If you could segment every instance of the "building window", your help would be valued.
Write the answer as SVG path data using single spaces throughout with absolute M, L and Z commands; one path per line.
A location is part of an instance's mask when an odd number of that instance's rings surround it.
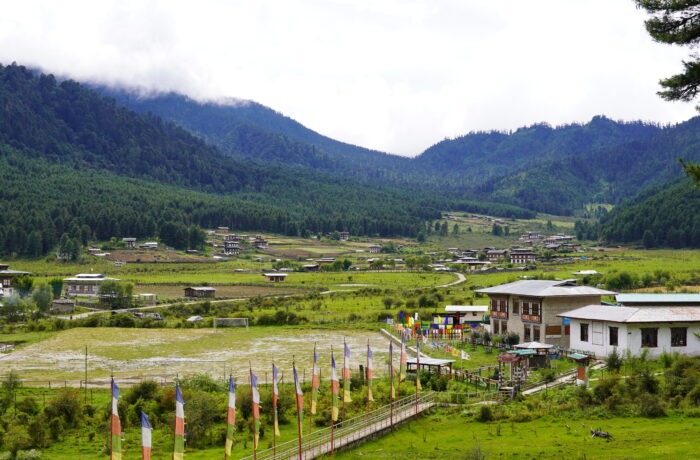
M 531 329 L 529 325 L 526 325 L 524 328 L 524 342 L 530 342 L 531 340 Z
M 580 324 L 580 341 L 584 342 L 588 342 L 589 338 L 589 324 Z
M 519 315 L 520 311 L 520 303 L 518 300 L 514 300 L 513 303 L 512 313 L 515 315 Z
M 507 333 L 507 323 L 506 321 L 502 321 L 501 324 L 501 333 L 502 335 Z
M 653 348 L 657 347 L 658 332 L 658 328 L 641 328 L 641 347 Z
M 538 326 L 533 326 L 533 341 L 535 342 L 539 342 L 540 340 L 540 327 Z
M 683 327 L 671 327 L 671 346 L 676 347 L 683 347 L 687 346 L 687 328 Z
M 612 346 L 618 346 L 618 327 L 609 327 L 609 345 Z
M 493 334 L 499 334 L 499 327 L 500 321 L 496 320 L 494 320 L 493 323 Z

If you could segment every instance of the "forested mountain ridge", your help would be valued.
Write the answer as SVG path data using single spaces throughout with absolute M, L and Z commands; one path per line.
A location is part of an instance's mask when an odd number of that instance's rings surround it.
M 358 185 L 356 181 L 341 175 L 332 176 L 312 169 L 226 155 L 174 124 L 152 115 L 133 112 L 73 81 L 57 81 L 52 75 L 38 75 L 20 65 L 0 66 L 0 254 L 37 255 L 47 253 L 63 236 L 84 242 L 93 238 L 158 236 L 167 244 L 183 248 L 201 244 L 196 228 L 223 225 L 246 231 L 258 230 L 294 235 L 345 230 L 357 235 L 396 236 L 416 236 L 425 226 L 425 221 L 439 218 L 441 209 L 459 209 L 520 217 L 534 215 L 529 211 L 499 204 L 469 202 L 440 194 L 386 186 L 380 182 Z
M 552 127 L 543 123 L 521 128 L 513 132 L 478 132 L 439 142 L 413 159 L 380 153 L 333 141 L 270 109 L 252 102 L 228 105 L 204 104 L 173 94 L 148 98 L 140 98 L 123 91 L 101 89 L 138 112 L 151 112 L 177 123 L 239 158 L 258 159 L 311 168 L 352 178 L 364 184 L 379 182 L 419 190 L 431 190 L 458 198 L 506 203 L 542 212 L 565 215 L 575 214 L 585 203 L 598 202 L 617 204 L 651 186 L 683 175 L 676 160 L 679 155 L 691 160 L 699 158 L 700 140 L 697 118 L 673 127 L 641 122 L 618 122 L 599 115 L 587 123 Z
M 642 243 L 646 247 L 669 247 L 673 248 L 700 247 L 700 189 L 694 186 L 687 177 L 670 184 L 666 184 L 652 188 L 616 208 L 601 221 L 601 237 L 609 241 L 632 243 Z
M 411 161 L 407 158 L 367 149 L 328 138 L 269 108 L 252 101 L 224 101 L 220 103 L 200 103 L 184 96 L 172 93 L 150 97 L 140 97 L 127 91 L 96 87 L 101 94 L 114 98 L 118 103 L 140 113 L 151 113 L 174 122 L 235 157 L 253 158 L 344 174 L 350 174 L 358 179 L 389 180 L 393 175 L 397 180 L 410 171 Z

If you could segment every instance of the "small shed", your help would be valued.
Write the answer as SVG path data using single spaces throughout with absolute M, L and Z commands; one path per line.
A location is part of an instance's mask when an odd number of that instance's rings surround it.
M 72 313 L 75 308 L 75 304 L 72 300 L 66 299 L 56 299 L 52 301 L 52 304 L 50 309 L 50 313 L 55 314 L 63 314 Z
M 544 368 L 548 366 L 549 360 L 548 354 L 550 349 L 554 347 L 553 345 L 539 342 L 527 342 L 521 344 L 515 345 L 515 351 L 518 351 L 525 356 L 527 356 L 528 363 L 528 367 L 533 368 Z
M 185 297 L 198 298 L 215 297 L 216 289 L 212 287 L 188 287 L 184 289 Z
M 266 279 L 271 282 L 283 282 L 286 280 L 287 274 L 283 273 L 265 273 L 264 276 L 268 278 Z
M 430 373 L 434 372 L 439 375 L 444 374 L 452 376 L 452 366 L 455 360 L 440 359 L 421 357 L 419 361 L 417 358 L 408 358 L 406 362 L 407 372 L 416 372 L 419 363 L 419 370 L 426 370 Z

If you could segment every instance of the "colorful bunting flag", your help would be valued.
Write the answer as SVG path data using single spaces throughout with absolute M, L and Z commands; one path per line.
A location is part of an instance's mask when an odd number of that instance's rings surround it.
M 368 342 L 367 349 L 367 375 L 368 397 L 368 401 L 374 401 L 373 396 L 372 388 L 373 370 L 373 352 Z
M 406 335 L 402 334 L 401 341 L 400 361 L 399 368 L 399 381 L 405 380 L 406 374 L 407 356 L 405 340 L 405 336 Z
M 293 374 L 295 386 L 297 411 L 299 415 L 299 423 L 301 424 L 303 417 L 303 394 L 300 382 L 299 381 L 298 376 L 295 365 L 293 363 Z
M 140 415 L 141 427 L 141 434 L 142 456 L 142 460 L 151 460 L 152 438 L 152 428 L 149 422 L 148 416 L 142 411 Z
M 389 359 L 390 367 L 390 398 L 392 401 L 396 398 L 394 383 L 394 377 L 393 354 L 393 344 L 391 341 L 389 347 L 390 361 Z
M 311 414 L 316 414 L 317 410 L 317 402 L 320 385 L 320 381 L 318 365 L 318 355 L 316 350 L 316 346 L 314 346 L 313 366 L 312 379 L 312 389 L 311 410 Z
M 251 368 L 251 380 L 252 402 L 252 413 L 254 421 L 253 449 L 257 451 L 259 440 L 259 433 L 261 424 L 260 419 L 260 394 L 258 388 L 258 377 L 253 373 Z
M 110 424 L 111 442 L 111 453 L 110 460 L 122 460 L 121 437 L 121 425 L 118 413 L 118 407 L 119 389 L 113 378 L 111 382 L 112 396 L 112 403 Z
M 274 433 L 276 436 L 280 436 L 280 432 L 279 427 L 277 406 L 279 395 L 279 391 L 278 384 L 280 376 L 278 368 L 273 363 L 272 367 L 273 389 L 273 421 Z
M 227 414 L 227 431 L 225 445 L 225 451 L 226 457 L 230 456 L 234 440 L 233 438 L 235 429 L 235 422 L 236 414 L 235 403 L 236 399 L 235 392 L 235 385 L 233 377 L 230 375 L 229 384 L 229 392 Z
M 343 402 L 352 402 L 350 390 L 351 384 L 350 359 L 350 351 L 349 347 L 346 342 L 344 345 L 344 354 L 343 373 L 344 385 Z
M 181 390 L 178 384 L 176 384 L 176 405 L 175 422 L 174 437 L 173 460 L 184 460 L 184 450 L 185 434 L 184 427 L 185 423 L 184 408 L 184 401 Z
M 420 375 L 420 339 L 416 339 L 416 344 L 416 392 L 421 391 L 422 387 L 421 388 Z
M 332 421 L 335 422 L 338 420 L 339 410 L 338 404 L 339 402 L 339 382 L 336 370 L 336 363 L 334 357 L 333 352 L 331 352 L 331 384 L 332 406 Z

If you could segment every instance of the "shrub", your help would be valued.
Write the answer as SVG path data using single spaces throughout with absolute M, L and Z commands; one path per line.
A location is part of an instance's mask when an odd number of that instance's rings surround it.
M 654 418 L 661 417 L 666 415 L 665 411 L 658 396 L 650 394 L 642 394 L 639 399 L 639 412 L 640 416 L 650 418 Z
M 623 364 L 623 360 L 618 351 L 617 348 L 613 348 L 613 349 L 610 353 L 607 358 L 607 366 L 610 371 L 615 372 L 619 372 Z
M 488 405 L 482 405 L 480 408 L 478 413 L 476 417 L 476 420 L 480 422 L 489 422 L 494 420 L 494 417 L 493 412 L 490 406 Z

